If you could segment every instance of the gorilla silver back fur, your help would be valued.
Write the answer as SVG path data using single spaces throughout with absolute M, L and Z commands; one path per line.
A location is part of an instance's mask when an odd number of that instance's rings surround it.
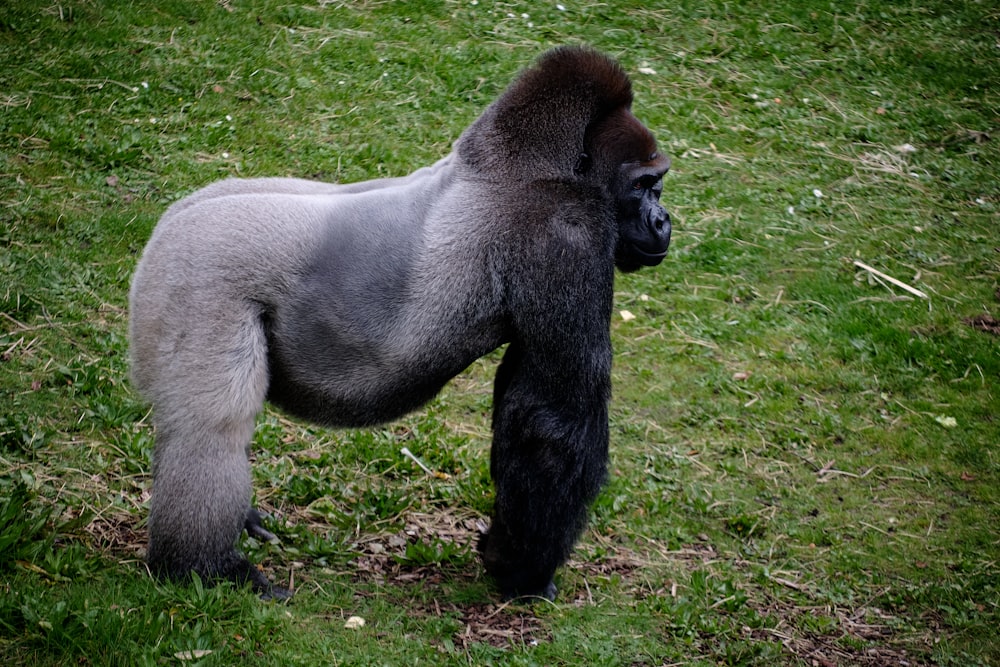
M 481 543 L 485 565 L 506 595 L 555 594 L 552 573 L 567 557 L 605 474 L 610 363 L 609 321 L 614 264 L 627 271 L 660 262 L 669 244 L 669 218 L 656 201 L 669 160 L 656 153 L 651 134 L 631 115 L 628 79 L 613 60 L 586 48 L 562 48 L 542 56 L 462 135 L 452 155 L 407 176 L 341 186 L 289 178 L 229 179 L 209 186 L 172 205 L 157 225 L 135 273 L 130 296 L 130 337 L 134 384 L 153 403 L 156 435 L 148 560 L 156 573 L 181 579 L 193 571 L 206 578 L 248 581 L 263 594 L 285 595 L 234 549 L 241 529 L 262 530 L 251 504 L 251 478 L 247 456 L 256 416 L 266 399 L 302 418 L 332 426 L 362 426 L 386 422 L 421 406 L 475 359 L 510 342 L 495 385 L 492 472 L 498 491 L 491 532 Z

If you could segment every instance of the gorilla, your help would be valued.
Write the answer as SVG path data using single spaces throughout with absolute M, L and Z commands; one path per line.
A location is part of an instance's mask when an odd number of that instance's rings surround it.
M 588 47 L 559 47 L 540 56 L 461 134 L 448 156 L 407 176 L 340 185 L 290 178 L 230 179 L 215 183 L 173 204 L 158 222 L 139 262 L 130 291 L 130 348 L 133 383 L 153 407 L 155 442 L 147 561 L 161 578 L 247 581 L 264 597 L 287 597 L 235 548 L 241 530 L 268 537 L 254 508 L 248 454 L 257 416 L 265 400 L 296 417 L 326 426 L 359 427 L 384 423 L 420 407 L 473 361 L 506 343 L 493 394 L 491 468 L 496 500 L 489 529 L 478 544 L 484 565 L 505 598 L 555 595 L 554 571 L 567 560 L 607 473 L 611 358 L 610 326 L 614 272 L 660 264 L 669 247 L 671 219 L 658 202 L 670 160 L 659 152 L 651 132 L 631 113 L 631 82 L 618 62 Z

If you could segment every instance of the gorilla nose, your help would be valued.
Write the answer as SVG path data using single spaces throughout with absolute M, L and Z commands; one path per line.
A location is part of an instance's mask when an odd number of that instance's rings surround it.
M 669 244 L 671 233 L 671 219 L 668 212 L 661 209 L 650 221 L 650 231 L 653 237 L 662 247 L 665 251 Z

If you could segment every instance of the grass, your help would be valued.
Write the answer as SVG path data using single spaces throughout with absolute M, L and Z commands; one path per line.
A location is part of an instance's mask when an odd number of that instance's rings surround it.
M 10 664 L 467 664 L 1000 665 L 1000 468 L 998 294 L 1000 14 L 989 2 L 886 2 L 658 3 L 326 2 L 222 0 L 216 3 L 27 0 L 0 8 L 0 658 Z M 324 431 L 266 411 L 254 444 L 256 494 L 282 544 L 243 544 L 271 576 L 298 589 L 290 604 L 264 604 L 242 589 L 157 584 L 142 565 L 152 437 L 147 409 L 127 384 L 126 295 L 135 261 L 161 211 L 178 197 L 223 176 L 292 175 L 347 181 L 406 173 L 436 159 L 521 67 L 550 45 L 584 41 L 618 56 L 634 77 L 638 113 L 675 161 L 663 197 L 675 220 L 675 245 L 662 267 L 618 278 L 616 306 L 635 319 L 614 318 L 613 479 L 593 508 L 591 528 L 560 577 L 556 604 L 500 605 L 470 546 L 492 503 L 488 471 L 490 387 L 498 356 L 478 361 L 425 410 L 373 431 Z M 854 265 L 857 259 L 927 294 L 919 298 Z M 399 452 L 404 446 L 446 478 L 427 475 Z M 351 615 L 367 620 L 361 629 L 344 628 Z

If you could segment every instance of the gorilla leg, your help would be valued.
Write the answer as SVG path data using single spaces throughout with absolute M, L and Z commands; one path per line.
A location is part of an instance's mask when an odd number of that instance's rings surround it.
M 245 525 L 252 524 L 256 512 L 251 507 L 251 474 L 245 450 L 253 431 L 254 421 L 252 417 L 239 423 L 198 424 L 176 420 L 172 423 L 156 417 L 157 441 L 154 457 L 154 479 L 149 522 L 149 543 L 148 561 L 154 573 L 176 579 L 184 578 L 195 572 L 207 582 L 227 578 L 240 584 L 248 582 L 261 594 L 284 597 L 284 591 L 274 589 L 261 572 L 236 550 L 235 544 Z
M 153 459 L 153 484 L 150 513 L 148 563 L 155 574 L 180 580 L 195 572 L 208 583 L 221 579 L 251 584 L 255 590 L 269 597 L 286 597 L 288 592 L 274 587 L 236 548 L 237 539 L 244 528 L 259 538 L 269 534 L 260 525 L 260 516 L 250 505 L 252 492 L 248 450 L 253 434 L 256 416 L 262 406 L 267 385 L 266 336 L 255 305 L 218 300 L 206 305 L 193 300 L 187 304 L 186 329 L 172 324 L 182 318 L 156 300 L 156 291 L 150 287 L 144 300 L 133 299 L 133 373 L 141 389 L 152 399 L 156 442 Z
M 553 600 L 557 592 L 552 578 L 555 570 L 566 561 L 585 525 L 589 506 L 605 480 L 608 451 L 607 407 L 599 389 L 589 400 L 583 396 L 567 396 L 565 403 L 541 394 L 536 374 L 528 372 L 517 347 L 512 343 L 498 372 L 494 400 L 494 438 L 491 456 L 491 472 L 496 488 L 494 516 L 490 530 L 480 541 L 479 547 L 486 569 L 497 581 L 506 598 L 537 595 Z

